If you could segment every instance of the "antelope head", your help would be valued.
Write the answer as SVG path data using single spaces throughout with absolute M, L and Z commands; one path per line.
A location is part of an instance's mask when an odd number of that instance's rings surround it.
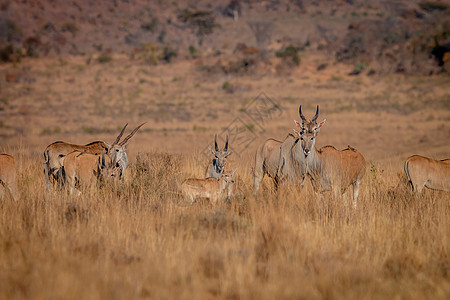
M 221 189 L 225 189 L 228 184 L 227 193 L 227 197 L 229 198 L 232 196 L 233 192 L 233 188 L 235 181 L 235 173 L 237 169 L 234 169 L 229 172 L 223 172 L 221 173 L 222 185 Z
M 299 114 L 302 120 L 302 123 L 297 122 L 299 121 L 294 120 L 295 124 L 300 128 L 299 132 L 294 129 L 295 135 L 300 139 L 301 143 L 301 147 L 306 158 L 314 149 L 316 137 L 320 131 L 320 129 L 324 124 L 326 120 L 324 120 L 317 125 L 317 120 L 319 111 L 319 107 L 317 104 L 316 113 L 312 120 L 308 121 L 303 115 L 301 109 L 301 105 L 299 108 Z
M 120 168 L 116 167 L 111 163 L 107 165 L 105 159 L 105 151 L 103 151 L 101 157 L 99 157 L 98 168 L 98 175 L 101 180 L 110 181 L 119 176 Z
M 234 169 L 229 172 L 222 172 L 221 176 L 223 180 L 227 183 L 232 184 L 235 182 L 234 179 L 234 173 L 235 173 L 237 169 Z
M 115 169 L 116 168 L 121 168 L 122 174 L 128 166 L 128 158 L 126 152 L 127 148 L 129 144 L 129 141 L 134 135 L 145 123 L 143 123 L 137 127 L 126 137 L 121 141 L 120 140 L 128 124 L 127 122 L 117 137 L 113 144 L 109 145 L 107 143 L 108 150 L 108 154 Z
M 214 150 L 209 147 L 210 152 L 211 151 L 215 158 L 215 164 L 216 170 L 218 173 L 222 173 L 224 169 L 226 158 L 233 153 L 233 150 L 228 151 L 228 135 L 226 138 L 226 142 L 224 147 L 223 150 L 219 150 L 218 144 L 217 141 L 217 134 L 215 137 L 215 143 L 214 141 L 215 148 Z

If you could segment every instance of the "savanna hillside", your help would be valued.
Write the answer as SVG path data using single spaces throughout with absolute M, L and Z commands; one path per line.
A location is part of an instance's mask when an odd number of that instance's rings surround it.
M 0 204 L 0 298 L 113 298 L 190 299 L 369 298 L 448 299 L 450 295 L 450 193 L 427 190 L 416 198 L 407 193 L 402 163 L 410 154 L 420 154 L 439 159 L 450 157 L 450 93 L 448 71 L 449 3 L 445 1 L 227 1 L 218 4 L 212 1 L 116 1 L 1 1 L 0 10 L 0 151 L 12 154 L 16 159 L 21 198 L 17 203 L 5 198 Z M 253 197 L 253 169 L 255 149 L 268 137 L 283 139 L 293 128 L 300 104 L 309 119 L 320 104 L 319 120 L 328 119 L 317 139 L 317 147 L 330 144 L 341 150 L 350 145 L 366 156 L 367 168 L 357 208 L 353 209 L 349 194 L 334 200 L 328 193 L 318 198 L 308 182 L 301 191 L 292 186 L 275 195 L 267 178 L 262 193 Z M 97 140 L 112 142 L 127 121 L 131 127 L 148 122 L 133 138 L 129 148 L 131 182 L 98 188 L 96 192 L 75 198 L 63 191 L 45 192 L 41 151 L 56 139 L 82 144 Z M 227 162 L 228 170 L 238 167 L 235 194 L 227 203 L 214 206 L 204 200 L 187 208 L 179 193 L 179 185 L 185 177 L 202 177 L 209 157 L 205 153 L 217 133 L 221 147 L 228 133 L 234 153 Z

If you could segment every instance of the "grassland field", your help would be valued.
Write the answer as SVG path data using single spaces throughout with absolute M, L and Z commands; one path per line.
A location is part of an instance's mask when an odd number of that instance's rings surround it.
M 268 299 L 450 299 L 450 193 L 426 190 L 420 195 L 414 196 L 407 192 L 402 163 L 410 155 L 419 154 L 438 159 L 450 157 L 450 93 L 447 76 L 406 76 L 400 75 L 348 76 L 349 70 L 340 64 L 317 72 L 320 59 L 313 56 L 304 59 L 298 68 L 286 75 L 275 74 L 234 76 L 201 71 L 201 62 L 182 61 L 169 65 L 150 66 L 117 54 L 110 63 L 87 63 L 86 57 L 45 58 L 0 65 L 0 151 L 13 155 L 16 160 L 20 199 L 17 203 L 7 199 L 0 202 L 0 298 L 9 299 Z M 317 146 L 333 145 L 340 150 L 350 145 L 364 154 L 367 164 L 357 209 L 353 208 L 349 193 L 337 198 L 327 194 L 319 198 L 308 181 L 302 190 L 292 185 L 275 194 L 270 179 L 265 179 L 262 193 L 253 196 L 253 167 L 256 148 L 269 137 L 283 139 L 294 127 L 300 104 L 306 117 L 313 117 L 316 105 L 320 106 L 319 120 L 327 119 L 317 139 Z M 148 122 L 132 139 L 128 150 L 131 182 L 103 186 L 79 197 L 72 197 L 65 191 L 45 192 L 41 153 L 47 145 L 58 140 L 82 144 L 97 140 L 113 141 L 125 123 L 134 128 L 143 122 Z M 228 170 L 238 167 L 235 194 L 229 201 L 214 206 L 204 200 L 187 207 L 179 194 L 179 185 L 186 177 L 202 177 L 209 159 L 202 152 L 219 133 L 221 146 L 227 133 L 231 136 L 230 146 L 236 150 L 227 163 Z M 248 119 L 248 109 L 262 94 L 268 97 L 278 112 L 260 120 Z

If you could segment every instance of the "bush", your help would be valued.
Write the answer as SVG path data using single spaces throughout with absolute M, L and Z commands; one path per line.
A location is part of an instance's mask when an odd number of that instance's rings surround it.
M 225 81 L 222 86 L 222 89 L 227 93 L 233 93 L 234 91 L 234 87 L 229 81 Z
M 0 61 L 5 62 L 9 62 L 13 61 L 15 56 L 15 52 L 13 47 L 12 44 L 10 44 L 0 49 Z
M 181 22 L 185 23 L 192 29 L 199 40 L 199 44 L 201 45 L 205 36 L 212 33 L 214 28 L 220 26 L 215 22 L 215 18 L 212 11 L 190 11 L 188 8 L 179 12 L 178 18 Z
M 164 47 L 163 52 L 160 57 L 161 57 L 161 59 L 169 63 L 171 62 L 171 60 L 177 56 L 177 52 L 176 52 L 168 47 Z
M 440 1 L 423 1 L 419 3 L 420 8 L 424 10 L 429 12 L 438 11 L 443 11 L 450 10 L 450 6 L 447 4 Z
M 189 48 L 189 52 L 192 58 L 196 58 L 199 57 L 200 54 L 198 50 L 192 45 L 190 45 Z
M 102 63 L 106 63 L 112 61 L 112 56 L 108 54 L 102 53 L 104 54 L 102 54 L 97 58 L 97 62 Z
M 148 22 L 144 22 L 146 23 L 141 24 L 141 28 L 146 31 L 151 31 L 149 32 L 155 33 L 156 32 L 159 25 L 159 22 L 157 18 L 155 17 L 154 17 Z
M 276 57 L 283 58 L 288 58 L 290 57 L 293 63 L 298 66 L 300 63 L 300 58 L 298 55 L 298 48 L 292 45 L 287 46 L 287 47 L 276 52 Z

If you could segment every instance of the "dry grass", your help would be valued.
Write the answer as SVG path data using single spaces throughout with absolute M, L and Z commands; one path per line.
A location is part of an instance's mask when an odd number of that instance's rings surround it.
M 428 191 L 419 197 L 409 196 L 400 175 L 404 158 L 416 153 L 439 159 L 449 157 L 449 101 L 448 76 L 423 77 L 350 77 L 342 67 L 330 66 L 319 73 L 309 57 L 302 57 L 302 63 L 291 76 L 246 76 L 232 78 L 201 73 L 192 63 L 179 62 L 166 66 L 146 66 L 118 55 L 108 64 L 86 63 L 84 57 L 70 57 L 64 62 L 53 59 L 25 60 L 17 66 L 0 65 L 0 86 L 2 107 L 0 124 L 1 150 L 16 157 L 21 198 L 17 203 L 7 200 L 0 202 L 0 299 L 99 298 L 203 299 L 207 298 L 250 299 L 310 298 L 377 299 L 446 299 L 450 298 L 450 198 L 449 193 Z M 277 195 L 273 193 L 271 181 L 265 180 L 262 194 L 253 197 L 252 171 L 256 147 L 268 137 L 283 138 L 291 129 L 301 103 L 307 118 L 312 115 L 317 104 L 321 107 L 320 119 L 328 119 L 317 140 L 318 146 L 330 144 L 341 150 L 349 144 L 359 150 L 369 162 L 357 209 L 352 209 L 351 199 L 318 198 L 308 184 L 300 192 L 289 186 Z M 45 193 L 41 159 L 44 147 L 57 140 L 83 144 L 96 140 L 111 142 L 127 121 L 131 127 L 148 122 L 134 137 L 128 151 L 131 163 L 131 181 L 125 184 L 101 187 L 94 193 L 72 199 L 63 191 L 50 194 Z M 203 177 L 207 161 L 200 152 L 237 117 L 244 118 L 243 108 L 263 90 L 283 109 L 282 115 L 264 121 L 263 132 L 254 124 L 256 139 L 246 147 L 238 148 L 226 164 L 231 169 L 238 168 L 236 195 L 229 203 L 213 206 L 206 201 L 187 207 L 179 195 L 178 186 L 186 177 Z M 227 93 L 221 88 L 226 80 L 237 87 L 235 93 Z M 23 78 L 14 84 L 3 80 L 11 72 Z M 233 140 L 230 145 L 234 150 L 238 141 Z
M 319 299 L 324 298 L 363 299 L 448 299 L 450 295 L 450 198 L 448 193 L 426 191 L 421 197 L 411 197 L 403 187 L 402 179 L 388 166 L 378 166 L 367 172 L 357 209 L 353 209 L 349 199 L 316 198 L 308 184 L 300 193 L 289 187 L 277 196 L 270 191 L 270 181 L 260 196 L 252 196 L 250 158 L 236 160 L 240 167 L 236 196 L 228 203 L 213 206 L 206 202 L 185 207 L 177 194 L 177 183 L 180 179 L 203 172 L 192 157 L 157 153 L 139 155 L 131 169 L 132 181 L 128 184 L 101 187 L 93 194 L 72 198 L 65 192 L 45 193 L 40 162 L 23 157 L 19 159 L 18 174 L 22 199 L 17 203 L 7 200 L 0 203 L 0 299 L 28 298 L 37 299 L 61 298 L 86 299 L 98 298 L 109 299 L 149 298 L 154 299 L 275 299 L 286 298 Z

